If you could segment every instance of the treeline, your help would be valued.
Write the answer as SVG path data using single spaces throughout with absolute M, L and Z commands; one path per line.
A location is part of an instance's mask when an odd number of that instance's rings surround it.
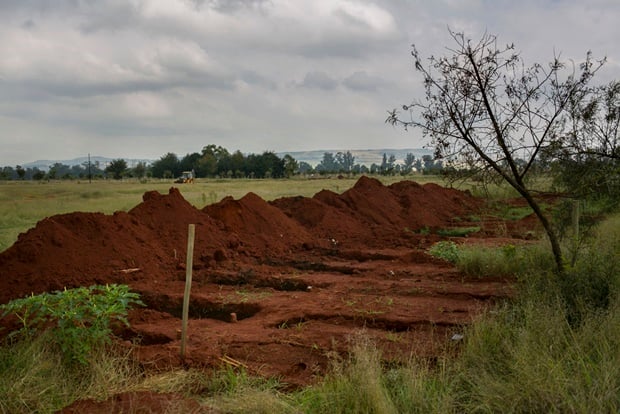
M 281 157 L 270 151 L 266 151 L 261 154 L 243 154 L 238 150 L 232 153 L 225 148 L 211 144 L 204 147 L 201 152 L 187 154 L 181 158 L 174 153 L 167 153 L 149 165 L 141 162 L 130 168 L 125 159 L 116 159 L 104 166 L 97 161 L 90 164 L 86 161 L 80 165 L 70 166 L 56 162 L 47 172 L 37 168 L 7 167 L 0 168 L 0 180 L 102 179 L 107 178 L 117 179 L 128 178 L 154 178 L 169 179 L 178 177 L 185 171 L 193 171 L 196 177 L 203 178 L 284 178 L 296 175 L 359 174 L 406 175 L 415 172 L 434 174 L 441 172 L 443 165 L 441 161 L 436 161 L 429 154 L 417 159 L 411 152 L 402 160 L 397 160 L 394 155 L 385 153 L 380 164 L 374 163 L 368 166 L 357 163 L 350 151 L 333 153 L 325 152 L 319 164 L 315 167 L 304 161 L 298 161 L 288 154 Z
M 327 152 L 325 152 L 322 160 L 311 172 L 320 174 L 329 173 L 377 174 L 384 175 L 407 175 L 415 172 L 419 172 L 425 174 L 439 174 L 443 169 L 443 164 L 441 160 L 436 160 L 429 155 L 425 155 L 420 158 L 415 157 L 414 153 L 407 153 L 405 158 L 401 161 L 396 159 L 395 155 L 384 153 L 381 164 L 374 163 L 368 166 L 355 163 L 355 157 L 348 151 L 345 153 L 339 152 L 335 154 Z

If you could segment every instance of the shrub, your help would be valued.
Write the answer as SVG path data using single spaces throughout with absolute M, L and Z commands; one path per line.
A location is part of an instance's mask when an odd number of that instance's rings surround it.
M 98 285 L 40 294 L 14 300 L 0 307 L 3 317 L 13 314 L 19 319 L 21 326 L 19 330 L 11 333 L 10 337 L 25 337 L 30 338 L 44 330 L 48 330 L 54 343 L 58 345 L 63 354 L 69 361 L 87 365 L 87 358 L 94 349 L 109 342 L 112 331 L 111 323 L 118 322 L 128 325 L 126 317 L 129 308 L 135 305 L 143 305 L 138 294 L 130 292 L 127 285 Z
M 454 263 L 458 262 L 459 256 L 459 250 L 455 242 L 449 241 L 441 241 L 436 243 L 429 249 L 428 253 L 435 257 Z

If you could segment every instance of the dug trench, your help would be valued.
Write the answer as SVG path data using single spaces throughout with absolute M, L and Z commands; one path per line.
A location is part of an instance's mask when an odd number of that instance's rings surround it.
M 516 244 L 534 231 L 532 219 L 498 225 L 498 220 L 468 222 L 468 218 L 484 216 L 485 202 L 461 191 L 408 181 L 385 186 L 373 178 L 361 177 L 353 187 L 341 194 L 324 190 L 311 197 L 287 197 L 268 202 L 251 192 L 237 201 L 229 197 L 202 209 L 193 208 L 174 187 L 166 194 L 146 192 L 141 203 L 129 211 L 109 215 L 79 212 L 48 217 L 21 236 L 13 246 L 0 254 L 0 304 L 26 295 L 93 284 L 122 283 L 139 293 L 147 306 L 130 311 L 130 328 L 116 330 L 120 341 L 135 348 L 134 356 L 148 369 L 166 369 L 179 366 L 212 367 L 233 363 L 244 367 L 253 374 L 276 377 L 293 387 L 310 384 L 324 375 L 333 356 L 347 353 L 351 339 L 362 332 L 376 343 L 386 361 L 406 361 L 412 354 L 432 358 L 450 344 L 450 338 L 494 303 L 512 295 L 511 279 L 466 277 L 449 264 L 425 253 L 432 244 L 445 238 L 438 235 L 439 230 L 451 227 L 458 217 L 459 226 L 476 226 L 481 229 L 468 238 L 483 240 L 495 239 Z M 185 284 L 186 241 L 188 224 L 196 224 L 192 290 L 186 359 L 179 357 L 182 300 Z

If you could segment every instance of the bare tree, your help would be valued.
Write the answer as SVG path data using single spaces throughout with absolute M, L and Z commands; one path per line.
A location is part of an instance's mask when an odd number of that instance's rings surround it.
M 603 85 L 592 89 L 591 93 L 584 99 L 572 101 L 569 116 L 571 128 L 562 141 L 558 143 L 567 153 L 572 154 L 594 156 L 600 159 L 620 159 L 620 82 L 612 81 L 607 85 Z
M 454 48 L 448 48 L 449 56 L 438 57 L 432 56 L 425 62 L 414 45 L 412 52 L 416 71 L 422 75 L 425 88 L 425 100 L 402 106 L 404 113 L 410 115 L 405 119 L 402 112 L 394 108 L 385 122 L 406 127 L 420 127 L 435 147 L 435 157 L 445 159 L 450 162 L 469 162 L 499 176 L 510 185 L 525 199 L 540 221 L 549 239 L 558 271 L 562 272 L 564 268 L 559 239 L 526 180 L 541 153 L 550 143 L 563 134 L 566 124 L 564 115 L 570 103 L 581 100 L 588 91 L 588 84 L 603 62 L 594 62 L 589 51 L 582 65 L 568 67 L 557 56 L 546 66 L 536 64 L 528 68 L 512 44 L 499 48 L 496 36 L 485 34 L 476 43 L 463 34 L 449 31 L 455 43 Z
M 565 136 L 560 137 L 549 152 L 554 168 L 554 181 L 565 191 L 577 198 L 606 200 L 610 207 L 615 206 L 620 198 L 620 82 L 614 80 L 608 84 L 593 88 L 585 99 L 571 103 L 568 119 L 569 127 Z

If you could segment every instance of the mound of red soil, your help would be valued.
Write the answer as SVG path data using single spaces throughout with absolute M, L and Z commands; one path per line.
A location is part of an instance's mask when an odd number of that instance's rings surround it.
M 33 293 L 104 283 L 126 283 L 141 294 L 148 308 L 131 311 L 131 329 L 117 333 L 127 340 L 140 342 L 135 356 L 147 366 L 168 368 L 172 365 L 209 366 L 227 364 L 246 367 L 252 373 L 278 376 L 293 385 L 308 384 L 324 374 L 331 354 L 347 352 L 349 336 L 362 329 L 381 346 L 387 359 L 406 360 L 411 353 L 433 356 L 443 346 L 446 337 L 470 321 L 495 298 L 510 295 L 510 286 L 501 280 L 467 280 L 450 266 L 423 253 L 437 237 L 428 231 L 451 226 L 455 220 L 462 224 L 481 207 L 482 202 L 466 193 L 430 184 L 422 185 L 407 181 L 387 186 L 372 178 L 362 177 L 352 188 L 341 194 L 323 190 L 311 198 L 289 197 L 267 202 L 251 192 L 237 201 L 229 197 L 200 211 L 188 203 L 174 187 L 166 195 L 147 191 L 141 204 L 124 214 L 73 213 L 48 217 L 17 239 L 16 244 L 0 254 L 0 304 Z M 184 289 L 187 225 L 196 224 L 188 357 L 181 361 L 178 354 L 181 307 Z
M 254 193 L 250 192 L 239 200 L 235 200 L 231 197 L 224 198 L 221 202 L 204 207 L 203 212 L 222 223 L 226 231 L 236 236 L 241 243 L 253 248 L 256 255 L 266 255 L 271 256 L 296 250 L 304 244 L 308 245 L 313 239 L 303 226 L 288 217 L 279 209 L 271 205 Z

